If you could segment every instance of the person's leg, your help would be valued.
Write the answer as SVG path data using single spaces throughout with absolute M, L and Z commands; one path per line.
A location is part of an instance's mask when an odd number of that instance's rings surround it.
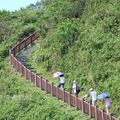
M 107 105 L 106 106 L 106 111 L 108 115 L 109 113 L 109 111 L 111 104 Z
M 96 101 L 92 101 L 92 105 L 95 106 L 96 105 Z
M 109 114 L 109 111 L 107 107 L 106 110 L 107 114 Z
M 61 83 L 61 88 L 64 89 L 64 83 Z
M 76 90 L 76 95 L 78 98 L 78 92 Z
M 58 87 L 61 87 L 61 83 L 59 83 Z
M 63 84 L 63 90 L 64 88 L 64 82 Z
M 73 88 L 73 93 L 72 94 L 76 96 L 76 93 L 74 89 Z

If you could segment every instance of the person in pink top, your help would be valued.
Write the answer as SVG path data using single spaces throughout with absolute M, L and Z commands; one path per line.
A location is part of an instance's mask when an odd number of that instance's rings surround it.
M 109 110 L 111 106 L 111 103 L 109 97 L 105 97 L 107 98 L 104 98 L 105 103 L 105 107 L 107 114 L 109 114 Z

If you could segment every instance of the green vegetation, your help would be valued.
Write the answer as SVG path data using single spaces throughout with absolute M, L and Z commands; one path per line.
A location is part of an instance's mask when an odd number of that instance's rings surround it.
M 88 116 L 84 114 L 83 115 L 81 111 L 78 111 L 66 104 L 47 94 L 39 89 L 34 87 L 34 85 L 30 82 L 25 80 L 25 78 L 21 77 L 20 74 L 15 71 L 10 64 L 10 59 L 8 58 L 9 50 L 12 47 L 18 42 L 22 40 L 25 37 L 32 33 L 38 29 L 39 29 L 40 17 L 42 15 L 41 8 L 41 4 L 37 2 L 36 5 L 31 4 L 31 5 L 26 8 L 21 8 L 21 10 L 13 12 L 5 11 L 0 11 L 0 120 L 52 120 L 77 120 L 81 119 L 84 120 L 88 119 Z
M 29 84 L 12 70 L 11 66 L 9 66 L 7 57 L 9 53 L 9 49 L 18 42 L 30 34 L 39 29 L 40 38 L 37 44 L 37 48 L 30 56 L 30 62 L 37 71 L 38 73 L 58 85 L 58 80 L 52 77 L 53 72 L 58 71 L 63 71 L 65 74 L 66 82 L 66 86 L 65 86 L 68 91 L 70 90 L 70 86 L 73 80 L 77 80 L 78 83 L 82 91 L 78 97 L 82 97 L 91 87 L 95 87 L 98 93 L 104 92 L 108 92 L 111 96 L 112 106 L 110 111 L 114 114 L 114 116 L 120 117 L 120 74 L 120 29 L 120 4 L 119 0 L 61 0 L 42 0 L 42 3 L 31 4 L 31 5 L 18 11 L 13 12 L 5 11 L 0 11 L 0 98 L 0 119 L 11 119 L 9 120 L 18 119 L 61 119 L 76 120 L 82 118 L 82 120 L 87 119 L 86 116 L 81 115 L 80 111 L 76 111 L 72 108 L 66 106 L 63 102 L 55 100 L 48 95 L 44 97 L 44 92 L 41 91 Z M 101 102 L 100 101 L 99 107 L 103 108 L 104 105 L 100 106 Z
M 65 73 L 66 83 L 66 87 L 68 91 L 70 89 L 70 85 L 73 80 L 78 80 L 79 85 L 82 89 L 81 96 L 92 87 L 96 88 L 98 93 L 105 92 L 110 93 L 111 97 L 112 105 L 111 112 L 116 116 L 120 116 L 120 87 L 119 89 L 120 83 L 120 40 L 120 4 L 119 0 L 90 0 L 92 1 L 84 0 L 47 0 L 43 3 L 45 4 L 41 11 L 41 16 L 39 17 L 40 35 L 41 36 L 38 45 L 38 47 L 33 53 L 30 57 L 30 61 L 37 70 L 38 73 L 43 75 L 53 82 L 57 83 L 59 81 L 52 79 L 52 73 L 56 71 L 62 71 Z

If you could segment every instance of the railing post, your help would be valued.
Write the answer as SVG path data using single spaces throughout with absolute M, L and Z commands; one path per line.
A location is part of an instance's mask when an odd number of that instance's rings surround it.
M 48 92 L 47 87 L 48 80 L 45 80 L 45 88 L 46 94 Z
M 35 72 L 35 88 L 37 85 L 36 86 L 37 81 L 36 83 L 37 79 L 37 76 Z
M 69 93 L 69 99 L 68 97 L 69 101 L 69 105 L 71 105 L 71 93 Z
M 22 77 L 22 65 L 20 61 L 20 71 Z
M 82 100 L 82 111 L 84 114 L 84 100 Z
M 40 77 L 40 88 L 42 91 L 42 77 Z
M 27 68 L 25 68 L 25 78 L 27 81 Z
M 18 73 L 20 68 L 19 67 L 19 61 L 17 59 L 17 71 Z
M 102 112 L 102 120 L 105 120 L 104 115 L 104 109 Z
M 26 67 L 24 65 L 24 76 L 26 79 Z
M 23 64 L 21 62 L 21 73 L 23 77 Z
M 98 114 L 97 109 L 98 111 L 97 106 L 95 106 L 95 116 L 96 120 L 98 120 Z
M 15 69 L 15 60 L 13 56 L 13 66 Z
M 17 61 L 15 60 L 17 60 L 15 56 L 14 58 L 15 62 L 15 70 L 17 73 Z
M 65 90 L 63 90 L 63 100 L 65 103 Z
M 57 86 L 57 99 L 59 99 L 59 88 Z
M 89 101 L 89 117 L 91 118 L 92 117 L 91 114 L 91 103 Z
M 78 97 L 76 95 L 75 100 L 76 106 L 76 110 L 78 110 Z
M 53 97 L 53 87 L 54 83 L 52 83 L 51 86 L 51 94 Z
M 110 120 L 112 120 L 112 115 L 110 114 L 109 116 Z
M 29 77 L 28 77 L 31 82 L 31 71 L 29 69 Z

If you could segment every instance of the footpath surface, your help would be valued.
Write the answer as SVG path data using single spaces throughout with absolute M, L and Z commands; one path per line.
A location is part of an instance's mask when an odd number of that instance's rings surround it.
M 17 59 L 24 65 L 31 70 L 34 71 L 34 67 L 33 69 L 30 63 L 29 65 L 29 59 L 28 61 L 29 56 L 34 50 L 37 46 L 36 44 L 33 44 L 29 46 L 24 50 L 17 55 Z

